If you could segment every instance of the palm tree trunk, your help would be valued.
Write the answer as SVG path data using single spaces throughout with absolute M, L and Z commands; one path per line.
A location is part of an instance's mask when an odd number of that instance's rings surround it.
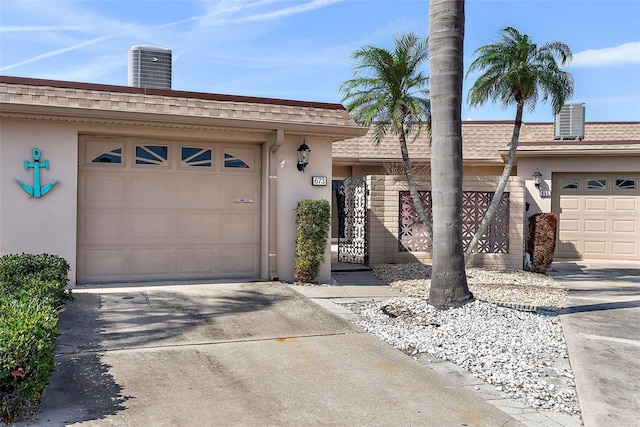
M 473 254 L 480 239 L 485 232 L 496 211 L 503 194 L 512 170 L 515 160 L 521 127 L 524 107 L 524 101 L 518 102 L 516 116 L 509 153 L 497 188 L 494 194 L 491 202 L 480 224 L 469 245 L 465 254 L 465 264 L 469 262 Z
M 431 222 L 421 202 L 416 183 L 414 178 L 410 159 L 406 142 L 406 134 L 404 130 L 400 130 L 399 135 L 403 166 L 408 183 L 409 188 L 409 192 L 419 216 L 426 229 L 429 238 L 433 240 L 433 231 Z
M 430 14 L 431 90 L 432 124 L 432 196 L 434 225 L 433 250 L 433 264 L 429 303 L 438 308 L 460 307 L 474 298 L 468 288 L 462 244 L 462 154 L 461 113 L 463 69 L 464 13 L 464 0 L 430 0 Z

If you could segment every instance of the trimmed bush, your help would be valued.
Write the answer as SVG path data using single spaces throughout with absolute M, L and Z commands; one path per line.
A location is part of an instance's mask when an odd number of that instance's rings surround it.
M 547 274 L 547 270 L 553 261 L 553 255 L 555 250 L 558 218 L 558 215 L 554 213 L 541 213 L 533 215 L 529 219 L 529 237 L 527 245 L 527 251 L 531 256 L 532 271 L 543 274 Z
M 66 300 L 71 298 L 71 294 L 66 288 L 70 266 L 68 262 L 60 256 L 47 254 L 24 254 L 13 254 L 0 257 L 0 295 L 12 295 L 17 298 L 25 294 L 37 293 L 41 298 L 53 298 L 55 306 L 62 306 Z
M 0 414 L 3 421 L 12 422 L 31 416 L 39 405 L 41 396 L 54 369 L 54 353 L 56 346 L 58 315 L 53 306 L 46 302 L 34 298 L 24 299 L 14 299 L 6 296 L 0 298 Z
M 0 420 L 8 423 L 20 421 L 34 415 L 39 405 L 41 396 L 54 369 L 54 356 L 58 327 L 58 311 L 71 296 L 67 288 L 69 266 L 68 262 L 59 256 L 44 254 L 36 255 L 23 254 L 0 256 Z
M 295 257 L 295 280 L 298 282 L 310 282 L 318 276 L 319 272 L 320 266 L 325 260 L 325 253 L 331 221 L 330 206 L 330 202 L 324 199 L 320 200 L 308 199 L 299 202 L 296 209 L 296 219 L 297 233 Z
M 0 257 L 0 282 L 9 283 L 15 283 L 28 276 L 35 277 L 45 281 L 54 281 L 67 284 L 70 267 L 69 263 L 63 258 L 57 255 L 45 254 L 24 254 L 11 254 Z

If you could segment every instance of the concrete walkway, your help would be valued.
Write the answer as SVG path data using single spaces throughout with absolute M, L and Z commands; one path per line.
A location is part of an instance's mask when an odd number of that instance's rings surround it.
M 57 366 L 36 421 L 21 425 L 144 426 L 270 426 L 327 425 L 516 426 L 580 426 L 580 420 L 561 414 L 539 412 L 517 404 L 450 363 L 426 357 L 417 362 L 351 325 L 344 303 L 398 296 L 397 292 L 375 278 L 370 270 L 334 272 L 337 286 L 296 286 L 279 283 L 224 283 L 165 286 L 80 287 L 73 290 L 76 300 L 68 305 L 61 319 Z M 550 274 L 570 289 L 570 307 L 561 316 L 586 426 L 639 426 L 640 400 L 640 263 L 581 263 L 554 263 Z
M 553 263 L 550 275 L 563 283 L 569 291 L 569 308 L 563 311 L 561 319 L 568 347 L 571 364 L 574 374 L 585 427 L 635 427 L 640 425 L 640 262 L 580 261 L 579 262 Z
M 332 426 L 516 426 L 521 424 L 468 390 L 382 342 L 314 303 L 285 283 L 229 283 L 170 286 L 132 286 L 74 289 L 75 301 L 69 303 L 61 318 L 57 366 L 36 421 L 27 425 L 51 426 Z

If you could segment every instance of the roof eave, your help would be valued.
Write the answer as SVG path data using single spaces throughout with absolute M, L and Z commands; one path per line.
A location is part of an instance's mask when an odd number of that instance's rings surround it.
M 379 165 L 385 163 L 399 163 L 403 160 L 399 158 L 359 158 L 344 156 L 334 156 L 332 161 L 336 164 L 349 165 Z M 496 158 L 463 158 L 463 164 L 467 166 L 501 166 L 504 162 Z M 430 163 L 431 159 L 428 157 L 411 157 L 411 163 Z
M 288 106 L 317 108 L 335 110 L 346 110 L 342 104 L 325 102 L 307 101 L 238 95 L 233 95 L 203 92 L 184 91 L 171 89 L 162 89 L 92 83 L 20 77 L 0 75 L 0 83 L 15 85 L 39 87 L 46 87 L 77 90 L 109 92 L 125 94 L 158 96 L 172 98 L 180 98 L 215 101 L 251 103 Z
M 557 148 L 545 147 L 547 148 L 525 149 L 518 149 L 516 156 L 516 163 L 518 158 L 543 157 L 572 156 L 572 157 L 581 156 L 595 156 L 593 155 L 613 157 L 620 156 L 640 156 L 640 147 L 636 148 L 618 148 L 614 147 L 606 148 L 590 149 L 582 147 L 580 148 Z M 501 156 L 504 161 L 507 159 L 509 150 L 501 149 L 503 150 L 499 150 Z
M 12 103 L 0 103 L 0 110 L 4 117 L 12 114 L 24 116 L 21 118 L 34 117 L 49 118 L 67 122 L 78 121 L 98 121 L 105 124 L 110 121 L 125 122 L 141 122 L 159 125 L 181 125 L 238 129 L 247 129 L 255 131 L 271 131 L 275 129 L 281 129 L 288 133 L 321 136 L 336 141 L 365 135 L 369 129 L 363 127 L 284 121 L 274 121 L 242 118 L 208 117 L 176 114 L 99 109 Z

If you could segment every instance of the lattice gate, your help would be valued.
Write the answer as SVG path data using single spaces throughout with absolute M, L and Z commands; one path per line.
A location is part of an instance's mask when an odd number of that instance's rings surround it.
M 366 237 L 367 233 L 367 189 L 366 182 L 363 178 L 357 177 L 349 177 L 342 181 L 337 188 L 338 223 L 338 261 L 341 262 L 359 264 L 366 264 L 368 260 L 367 245 Z

